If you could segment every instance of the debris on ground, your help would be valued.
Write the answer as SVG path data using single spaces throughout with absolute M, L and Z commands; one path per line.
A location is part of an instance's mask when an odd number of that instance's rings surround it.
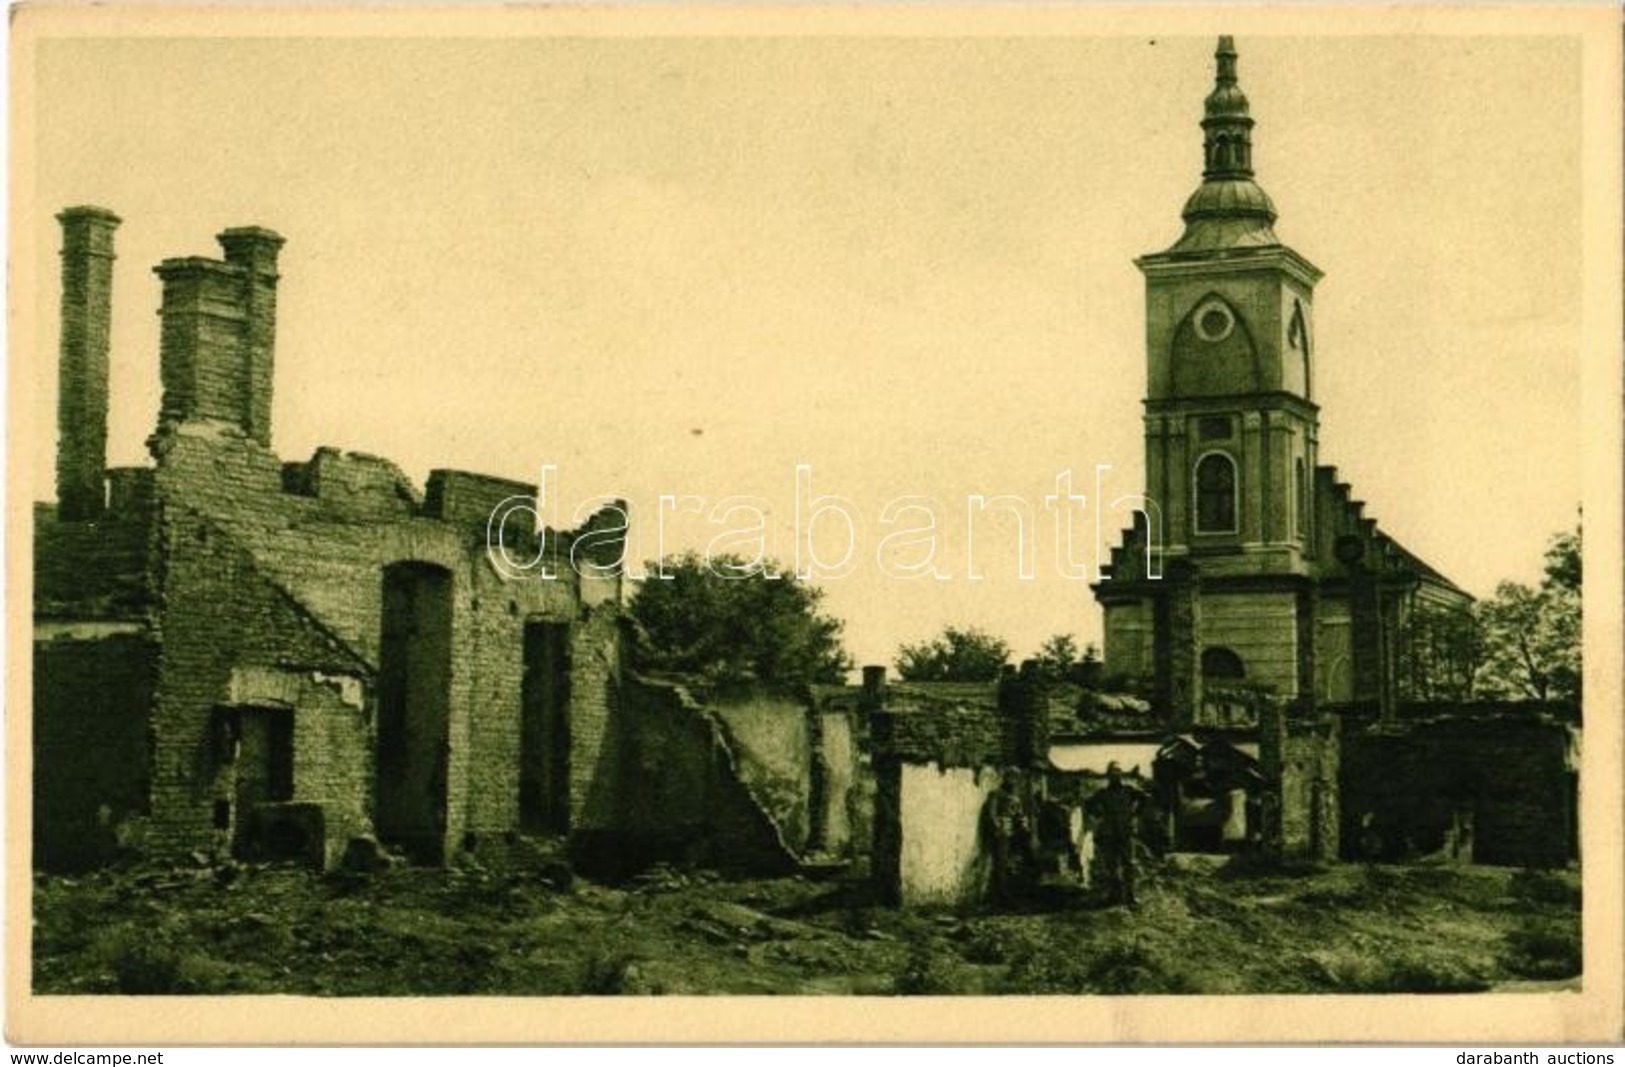
M 795 877 L 731 881 L 706 871 L 660 866 L 617 886 L 581 880 L 555 851 L 482 847 L 444 868 L 411 867 L 358 838 L 337 870 L 324 876 L 290 866 L 208 862 L 175 868 L 139 867 L 33 879 L 35 994 L 567 995 L 576 994 L 1036 994 L 1420 992 L 1573 988 L 1579 968 L 1579 873 L 1468 867 L 1338 865 L 1295 872 L 1180 861 L 1149 872 L 1137 908 L 1104 907 L 1084 896 L 1061 896 L 1021 911 L 895 909 L 878 906 L 864 884 Z

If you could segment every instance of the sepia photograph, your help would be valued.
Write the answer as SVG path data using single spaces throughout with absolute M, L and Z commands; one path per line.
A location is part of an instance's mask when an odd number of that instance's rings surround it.
M 1087 7 L 244 9 L 44 5 L 12 9 L 6 1031 L 20 1041 L 1060 1040 L 1065 1041 L 1620 1039 L 1620 43 L 1615 9 L 1183 9 Z

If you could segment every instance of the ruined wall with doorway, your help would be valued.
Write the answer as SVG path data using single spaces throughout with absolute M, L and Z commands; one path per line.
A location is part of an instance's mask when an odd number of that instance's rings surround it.
M 148 468 L 104 470 L 108 289 L 102 282 L 116 218 L 98 208 L 65 211 L 63 385 L 59 503 L 36 508 L 37 771 L 64 766 L 74 748 L 100 753 L 88 720 L 110 717 L 128 763 L 83 792 L 113 796 L 106 819 L 130 824 L 122 836 L 154 854 L 297 852 L 307 863 L 331 865 L 350 837 L 373 834 L 433 862 L 482 834 L 567 831 L 606 804 L 593 774 L 617 699 L 619 576 L 601 566 L 619 555 L 625 510 L 609 507 L 575 531 L 508 530 L 503 544 L 518 560 L 548 563 L 551 574 L 499 572 L 487 555 L 487 523 L 499 501 L 536 495 L 534 484 L 438 469 L 420 490 L 386 459 L 323 447 L 305 461 L 284 461 L 270 448 L 279 235 L 251 226 L 220 233 L 221 257 L 164 260 L 159 358 L 163 395 Z M 50 857 L 87 814 L 62 807 L 37 773 L 39 854 Z M 115 676 L 131 675 L 116 706 L 87 703 L 68 677 L 75 664 L 101 662 Z M 111 623 L 150 635 L 148 647 L 85 644 L 86 626 Z M 51 647 L 65 627 L 79 627 L 74 643 Z M 596 569 L 571 566 L 576 551 Z
M 236 793 L 238 737 L 220 709 L 250 706 L 280 707 L 297 714 L 278 694 L 233 692 L 233 682 L 245 672 L 307 672 L 360 679 L 371 678 L 372 669 L 259 570 L 248 552 L 218 526 L 199 515 L 179 508 L 166 511 L 159 547 L 163 565 L 162 646 L 152 704 L 151 826 L 145 844 L 158 853 L 177 853 L 213 847 L 235 838 L 242 813 Z M 257 796 L 255 803 L 277 799 Z
M 507 581 L 485 559 L 483 535 L 492 499 L 525 491 L 523 485 L 442 471 L 431 480 L 443 490 L 420 505 L 381 460 L 319 455 L 320 477 L 244 446 L 208 449 L 178 441 L 159 465 L 159 491 L 172 505 L 165 510 L 166 657 L 159 692 L 166 720 L 164 754 L 198 743 L 187 727 L 221 700 L 220 684 L 234 665 L 295 666 L 355 676 L 376 689 L 374 826 L 381 839 L 426 862 L 437 862 L 469 837 L 524 828 L 565 833 L 577 819 L 591 820 L 597 748 L 613 708 L 618 636 L 613 605 L 590 612 L 579 603 L 579 582 L 564 565 L 555 580 Z M 545 776 L 547 812 L 521 810 Z M 289 633 L 305 633 L 318 647 L 302 649 Z M 537 632 L 553 633 L 546 653 L 538 651 Z
M 337 864 L 350 838 L 373 832 L 374 790 L 373 705 L 369 704 L 365 682 L 358 674 L 295 669 L 239 666 L 233 669 L 226 700 L 216 708 L 214 727 L 231 747 L 218 749 L 222 767 L 214 804 L 229 804 L 227 817 L 217 817 L 216 829 L 231 830 L 237 853 L 261 859 L 295 859 L 323 869 Z

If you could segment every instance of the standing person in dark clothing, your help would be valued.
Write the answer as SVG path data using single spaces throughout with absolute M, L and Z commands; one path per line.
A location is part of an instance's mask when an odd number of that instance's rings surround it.
M 1006 904 L 1016 902 L 1028 890 L 1034 870 L 1035 858 L 1033 852 L 1034 825 L 1026 809 L 1026 801 L 1017 775 L 1007 769 L 997 790 L 988 798 L 982 814 L 984 832 L 990 848 L 992 864 L 992 889 L 995 900 Z
M 981 817 L 983 834 L 989 850 L 991 863 L 990 888 L 994 900 L 1001 903 L 1007 902 L 1010 895 L 1010 857 L 1013 832 L 1013 804 L 1007 779 L 990 795 L 984 805 Z
M 1135 902 L 1135 838 L 1141 799 L 1135 791 L 1124 784 L 1119 766 L 1114 762 L 1107 766 L 1107 786 L 1090 799 L 1090 809 L 1095 818 L 1095 836 L 1103 883 L 1109 903 L 1133 906 Z

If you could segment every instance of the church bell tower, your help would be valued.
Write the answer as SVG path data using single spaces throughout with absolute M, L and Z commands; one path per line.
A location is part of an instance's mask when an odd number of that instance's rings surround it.
M 1259 683 L 1291 698 L 1314 669 L 1307 659 L 1313 605 L 1305 603 L 1316 570 L 1314 533 L 1318 411 L 1313 399 L 1313 290 L 1322 273 L 1275 236 L 1275 205 L 1253 177 L 1253 121 L 1237 75 L 1237 54 L 1231 37 L 1219 38 L 1214 84 L 1202 117 L 1203 181 L 1183 206 L 1184 233 L 1170 248 L 1135 260 L 1146 281 L 1147 388 L 1144 400 L 1146 495 L 1156 510 L 1148 531 L 1143 523 L 1115 554 L 1111 576 L 1094 589 L 1107 614 L 1107 672 L 1154 677 L 1174 719 L 1190 722 L 1207 691 L 1238 683 Z M 1135 568 L 1148 549 L 1157 549 L 1165 571 L 1160 577 Z
M 1183 207 L 1184 233 L 1171 248 L 1136 260 L 1146 279 L 1147 375 L 1145 410 L 1147 493 L 1162 508 L 1164 548 L 1169 556 L 1201 559 L 1204 576 L 1304 572 L 1311 531 L 1310 483 L 1316 460 L 1317 409 L 1313 401 L 1312 298 L 1320 271 L 1275 237 L 1275 205 L 1254 179 L 1250 106 L 1237 81 L 1237 55 L 1231 37 L 1221 37 L 1216 52 L 1216 84 L 1204 103 L 1202 183 Z

